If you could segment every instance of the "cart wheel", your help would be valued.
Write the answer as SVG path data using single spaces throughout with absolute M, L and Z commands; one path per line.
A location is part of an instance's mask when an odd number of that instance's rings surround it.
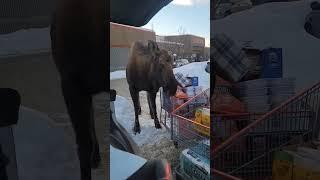
M 178 148 L 178 142 L 176 141 L 174 141 L 174 144 L 175 148 Z

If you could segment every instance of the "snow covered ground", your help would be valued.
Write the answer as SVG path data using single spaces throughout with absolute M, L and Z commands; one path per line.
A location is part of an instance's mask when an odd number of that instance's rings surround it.
M 120 70 L 118 71 L 110 72 L 110 80 L 113 80 L 126 78 L 126 71 L 124 70 Z
M 225 33 L 231 37 L 234 41 L 252 41 L 251 43 L 252 47 L 262 49 L 270 46 L 279 48 L 283 48 L 283 71 L 285 77 L 296 77 L 297 81 L 297 90 L 307 87 L 320 80 L 320 73 L 319 69 L 320 65 L 320 40 L 305 32 L 304 25 L 306 15 L 311 11 L 310 7 L 310 3 L 313 0 L 303 0 L 305 1 L 287 2 L 269 3 L 257 6 L 249 10 L 233 14 L 223 19 L 211 21 L 211 28 L 213 31 L 212 37 L 215 33 Z
M 51 46 L 50 41 L 51 43 L 50 36 L 50 29 L 48 28 L 33 28 L 35 29 L 21 30 L 8 34 L 6 34 L 0 35 L 0 57 L 3 56 L 22 54 L 27 54 L 42 51 L 49 51 Z

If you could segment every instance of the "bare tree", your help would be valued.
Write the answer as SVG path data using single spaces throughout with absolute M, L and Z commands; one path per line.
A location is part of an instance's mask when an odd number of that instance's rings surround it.
M 181 35 L 185 35 L 186 33 L 186 29 L 184 27 L 180 26 L 179 26 L 178 30 L 178 34 Z

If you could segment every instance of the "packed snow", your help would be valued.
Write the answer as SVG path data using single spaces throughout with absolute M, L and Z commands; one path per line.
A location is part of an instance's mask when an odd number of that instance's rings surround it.
M 32 28 L 34 29 L 29 29 L 25 30 L 25 29 L 17 31 L 12 33 L 0 35 L 0 57 L 3 56 L 22 54 L 27 54 L 35 52 L 44 51 L 49 51 L 51 47 L 50 32 L 49 28 Z
M 117 120 L 127 131 L 132 137 L 133 139 L 137 144 L 139 146 L 152 143 L 157 143 L 161 141 L 161 139 L 166 138 L 170 139 L 170 135 L 167 130 L 163 127 L 161 128 L 163 129 L 157 129 L 154 127 L 154 123 L 153 119 L 151 119 L 149 114 L 143 113 L 139 117 L 140 126 L 141 130 L 141 133 L 139 134 L 134 135 L 133 131 L 134 121 L 134 108 L 132 102 L 125 98 L 121 96 L 117 96 L 115 101 L 114 104 L 115 108 L 115 112 Z M 149 108 L 148 107 L 147 103 L 141 103 L 142 112 Z
M 211 22 L 211 26 L 213 33 L 211 36 L 217 33 L 224 33 L 234 40 L 240 43 L 246 41 L 251 41 L 251 47 L 256 48 L 263 49 L 271 46 L 277 48 L 283 48 L 283 71 L 284 77 L 296 77 L 297 81 L 297 89 L 305 88 L 319 81 L 320 73 L 319 69 L 320 65 L 320 40 L 305 32 L 304 25 L 306 15 L 311 11 L 310 4 L 311 0 L 304 0 L 306 1 L 284 2 L 269 3 L 257 6 L 251 9 L 241 12 L 233 14 L 225 18 Z
M 110 73 L 110 80 L 114 80 L 127 78 L 126 77 L 126 71 L 124 70 L 118 70 L 120 71 L 115 71 Z

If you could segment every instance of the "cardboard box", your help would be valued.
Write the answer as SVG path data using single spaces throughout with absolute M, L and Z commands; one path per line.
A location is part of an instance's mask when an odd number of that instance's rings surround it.
M 201 126 L 197 124 L 195 124 L 195 129 L 202 134 L 207 135 L 205 136 L 210 136 L 210 109 L 206 108 L 200 108 L 196 110 L 195 117 L 195 122 L 196 122 L 208 127 L 208 128 Z
M 311 144 L 307 144 L 302 146 L 290 146 L 286 147 L 281 151 L 275 152 L 273 158 L 272 179 L 275 180 L 320 180 L 320 151 L 316 149 L 311 148 Z
M 277 151 L 279 152 L 274 153 L 272 171 L 272 179 L 275 180 L 292 180 L 293 162 L 293 157 L 287 153 L 282 151 Z

